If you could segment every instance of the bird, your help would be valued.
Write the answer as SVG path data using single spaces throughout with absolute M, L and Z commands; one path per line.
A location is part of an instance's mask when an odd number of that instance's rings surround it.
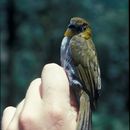
M 63 39 L 62 40 L 60 50 L 60 57 L 61 65 L 64 69 L 67 75 L 69 82 L 70 87 L 72 90 L 76 98 L 77 103 L 79 108 L 78 115 L 76 130 L 91 130 L 92 128 L 92 111 L 94 111 L 97 107 L 97 101 L 99 97 L 101 88 L 101 78 L 99 62 L 95 45 L 92 39 L 92 30 L 90 25 L 88 21 L 83 18 L 79 17 L 72 17 L 70 20 L 66 30 L 65 30 Z

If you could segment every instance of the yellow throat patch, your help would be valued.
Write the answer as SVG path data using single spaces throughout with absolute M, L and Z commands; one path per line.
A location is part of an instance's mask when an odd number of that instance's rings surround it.
M 86 29 L 86 30 L 80 33 L 79 33 L 82 37 L 86 39 L 90 39 L 92 35 L 91 29 L 89 28 Z M 69 37 L 73 37 L 74 35 L 78 35 L 78 33 L 77 32 L 72 30 L 68 28 L 65 32 L 64 35 L 65 36 Z

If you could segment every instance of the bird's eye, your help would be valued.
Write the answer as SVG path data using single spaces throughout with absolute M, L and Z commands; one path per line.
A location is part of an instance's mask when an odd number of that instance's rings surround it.
M 79 26 L 75 29 L 79 32 L 82 32 L 82 26 Z
M 82 31 L 86 30 L 87 26 L 87 24 L 83 24 L 82 27 Z
M 86 30 L 86 26 L 83 26 L 82 29 L 83 31 Z

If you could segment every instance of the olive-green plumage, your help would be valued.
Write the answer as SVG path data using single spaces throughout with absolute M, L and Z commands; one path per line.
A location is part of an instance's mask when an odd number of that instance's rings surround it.
M 97 58 L 97 54 L 96 51 L 95 46 L 92 40 L 92 34 L 90 26 L 87 21 L 83 19 L 78 17 L 75 17 L 70 20 L 70 23 L 64 35 L 69 39 L 65 41 L 64 39 L 61 46 L 61 63 L 62 65 L 65 69 L 69 79 L 70 85 L 73 89 L 74 93 L 76 93 L 77 98 L 81 98 L 79 100 L 79 112 L 77 124 L 77 130 L 91 130 L 91 126 L 92 110 L 94 108 L 96 108 L 96 102 L 98 97 L 98 93 L 101 88 L 100 70 L 99 65 Z M 76 87 L 80 88 L 81 89 L 76 89 Z
M 92 39 L 87 39 L 87 40 L 82 37 L 82 35 L 75 35 L 71 40 L 71 45 L 70 43 L 72 58 L 74 63 L 80 79 L 83 83 L 84 90 L 88 90 L 89 94 L 88 92 L 89 95 L 93 101 L 93 106 L 95 106 L 95 102 L 98 95 L 98 89 L 100 89 L 101 84 L 99 68 L 98 62 L 97 60 L 97 56 L 94 44 L 93 45 Z

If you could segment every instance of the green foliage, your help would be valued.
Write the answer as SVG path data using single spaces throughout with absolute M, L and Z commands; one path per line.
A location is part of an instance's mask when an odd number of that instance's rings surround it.
M 55 62 L 60 64 L 59 58 L 60 46 L 64 31 L 68 23 L 70 18 L 74 16 L 79 16 L 83 17 L 89 21 L 92 27 L 93 31 L 93 39 L 95 43 L 97 50 L 101 69 L 102 79 L 102 88 L 101 95 L 99 101 L 99 105 L 97 111 L 93 114 L 94 130 L 128 130 L 128 69 L 129 71 L 128 64 L 128 0 L 121 1 L 117 0 L 109 1 L 111 0 L 92 0 L 94 1 L 86 0 L 79 1 L 71 0 L 53 0 L 49 1 L 45 0 L 29 0 L 31 1 L 23 0 L 0 0 L 1 12 L 1 17 L 0 21 L 1 29 L 1 74 L 1 113 L 6 106 L 11 105 L 16 105 L 24 96 L 28 86 L 32 80 L 40 76 L 41 71 L 44 65 L 51 62 Z

